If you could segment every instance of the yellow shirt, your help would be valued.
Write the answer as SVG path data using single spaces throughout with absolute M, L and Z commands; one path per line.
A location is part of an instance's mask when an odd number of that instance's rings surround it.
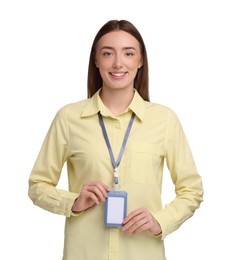
M 163 240 L 167 235 L 175 230 L 187 219 L 192 216 L 201 203 L 203 193 L 201 179 L 197 172 L 189 146 L 181 126 L 175 113 L 170 109 L 164 106 L 144 101 L 136 91 L 127 111 L 117 116 L 113 116 L 104 105 L 101 100 L 98 91 L 92 98 L 68 105 L 59 110 L 52 123 L 31 173 L 29 181 L 29 196 L 35 204 L 44 209 L 57 214 L 61 214 L 66 216 L 64 249 L 63 260 L 162 260 L 166 259 Z M 155 236 L 148 231 L 135 235 L 127 235 L 118 227 L 109 228 L 104 225 L 104 203 L 100 203 L 80 214 L 74 214 L 71 209 L 75 199 L 79 196 L 83 183 L 90 180 L 98 180 L 113 188 L 113 168 L 98 119 L 98 110 L 102 114 L 115 159 L 116 160 L 120 150 L 126 129 L 132 113 L 136 115 L 119 168 L 119 175 L 120 189 L 128 192 L 128 204 L 127 213 L 139 208 L 144 207 L 150 211 L 160 224 L 162 229 L 162 236 Z M 161 195 L 162 179 L 164 160 L 166 162 L 175 186 L 176 198 L 162 209 Z M 56 188 L 63 166 L 67 161 L 69 191 L 61 190 Z

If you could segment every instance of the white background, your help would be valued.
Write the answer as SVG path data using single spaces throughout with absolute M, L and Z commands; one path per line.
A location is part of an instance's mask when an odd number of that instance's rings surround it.
M 203 179 L 205 193 L 204 201 L 193 217 L 165 239 L 167 260 L 179 260 L 230 259 L 229 238 L 230 225 L 229 202 L 230 171 L 229 167 L 230 155 L 229 97 L 230 77 L 230 13 L 229 0 L 198 0 L 188 1 L 184 0 L 140 1 L 129 0 L 105 1 L 79 1 L 23 0 L 19 1 L 3 0 L 0 3 L 0 97 L 1 143 L 0 147 L 1 173 L 0 203 L 1 209 L 0 232 L 1 244 L 0 259 L 49 260 L 56 260 L 62 257 L 64 217 L 52 214 L 34 206 L 27 196 L 29 175 L 47 130 L 57 110 L 64 105 L 86 98 L 86 82 L 89 53 L 94 36 L 102 25 L 110 19 L 127 19 L 134 23 L 144 38 L 148 53 L 150 72 L 150 86 L 151 100 L 171 107 L 177 114 L 187 135 L 198 169 Z M 162 200 L 166 202 L 174 197 L 173 189 L 166 169 Z M 62 187 L 66 186 L 65 174 L 63 173 Z

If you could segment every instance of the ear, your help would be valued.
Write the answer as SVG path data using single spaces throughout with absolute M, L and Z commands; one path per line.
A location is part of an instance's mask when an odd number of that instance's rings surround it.
M 138 67 L 139 70 L 143 65 L 143 63 L 141 62 Z
M 143 60 L 141 58 L 140 64 L 139 62 L 138 69 L 140 69 L 143 65 Z
M 95 57 L 94 63 L 97 68 L 99 67 L 98 64 L 97 60 L 96 59 Z

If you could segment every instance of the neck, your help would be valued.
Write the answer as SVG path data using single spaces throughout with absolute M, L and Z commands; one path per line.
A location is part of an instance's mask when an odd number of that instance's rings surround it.
M 131 103 L 134 93 L 133 88 L 131 89 L 127 89 L 123 90 L 119 89 L 115 89 L 109 90 L 105 88 L 102 88 L 102 90 L 100 94 L 100 96 L 104 104 L 110 111 L 113 115 L 117 115 L 126 110 L 130 103 Z

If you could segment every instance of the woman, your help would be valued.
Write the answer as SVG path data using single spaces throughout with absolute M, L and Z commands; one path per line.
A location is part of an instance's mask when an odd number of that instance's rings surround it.
M 201 203 L 203 193 L 201 179 L 198 173 L 187 141 L 182 128 L 174 112 L 167 107 L 149 102 L 148 90 L 148 66 L 146 49 L 140 33 L 130 22 L 123 20 L 111 20 L 100 29 L 95 38 L 91 50 L 88 74 L 88 99 L 66 106 L 59 110 L 51 125 L 31 173 L 29 181 L 29 196 L 35 204 L 49 211 L 66 216 L 64 252 L 62 256 L 64 260 L 82 259 L 87 260 L 129 259 L 134 260 L 144 259 L 158 260 L 165 259 L 164 245 L 163 241 L 166 236 L 177 229 L 185 220 L 192 216 Z M 104 217 L 105 203 L 109 192 L 115 188 L 127 192 L 127 216 L 123 219 L 121 227 L 109 227 L 104 224 Z M 176 198 L 164 208 L 162 207 L 161 196 L 162 177 L 164 161 L 166 162 L 176 189 Z M 67 161 L 68 173 L 69 191 L 56 189 L 63 165 Z

